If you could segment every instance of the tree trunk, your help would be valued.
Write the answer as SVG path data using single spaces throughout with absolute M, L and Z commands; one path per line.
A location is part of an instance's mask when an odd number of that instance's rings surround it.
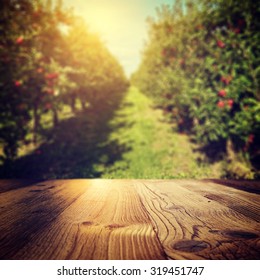
M 33 128 L 33 142 L 35 146 L 37 143 L 37 135 L 39 130 L 40 120 L 40 115 L 38 113 L 38 106 L 36 105 L 34 105 L 33 112 L 33 117 L 34 121 Z
M 84 100 L 80 99 L 82 110 L 85 111 L 86 109 L 86 102 Z
M 233 143 L 231 139 L 229 138 L 228 137 L 226 144 L 226 148 L 227 158 L 229 162 L 233 162 L 236 158 L 236 154 L 235 152 Z
M 58 124 L 59 123 L 58 112 L 56 108 L 53 108 L 52 112 L 53 110 L 53 125 L 55 128 Z
M 70 100 L 70 102 L 71 112 L 75 114 L 76 112 L 76 100 L 75 96 L 72 96 Z

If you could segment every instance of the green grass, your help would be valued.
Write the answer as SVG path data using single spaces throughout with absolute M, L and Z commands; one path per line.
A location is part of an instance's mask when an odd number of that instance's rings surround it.
M 170 124 L 163 121 L 163 116 L 161 111 L 153 108 L 151 100 L 145 96 L 135 88 L 130 88 L 122 105 L 113 119 L 110 123 L 112 132 L 109 138 L 110 141 L 115 141 L 127 147 L 127 151 L 122 154 L 122 158 L 111 165 L 101 164 L 97 167 L 102 173 L 102 178 L 195 178 L 218 177 L 219 170 L 218 166 L 210 166 L 206 164 L 199 164 L 197 159 L 202 156 L 194 151 L 195 146 L 189 141 L 188 136 L 179 134 L 174 132 Z
M 42 122 L 43 130 L 36 147 L 32 144 L 21 149 L 19 158 L 10 165 L 0 166 L 0 178 L 36 178 L 40 179 L 75 178 L 134 178 L 138 179 L 197 178 L 220 177 L 220 164 L 211 165 L 204 163 L 203 154 L 194 151 L 197 147 L 191 143 L 187 135 L 180 134 L 174 131 L 171 124 L 167 123 L 164 118 L 161 110 L 154 108 L 151 100 L 135 88 L 130 88 L 122 102 L 118 100 L 120 106 L 105 107 L 101 104 L 83 111 L 79 110 L 74 116 L 66 105 L 60 113 L 60 121 L 58 126 L 52 127 L 51 112 L 42 116 Z

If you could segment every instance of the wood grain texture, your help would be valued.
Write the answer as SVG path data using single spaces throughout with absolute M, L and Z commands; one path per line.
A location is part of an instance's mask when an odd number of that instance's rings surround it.
M 140 196 L 145 207 L 149 213 L 155 229 L 167 255 L 171 259 L 260 259 L 260 229 L 258 220 L 259 218 L 259 196 L 254 195 L 254 202 L 253 195 L 235 190 L 232 191 L 232 199 L 229 195 L 230 189 L 213 185 L 199 181 L 176 180 L 174 181 L 150 181 L 136 182 Z M 228 207 L 232 202 L 236 207 Z M 252 198 L 251 202 L 248 196 Z M 241 211 L 245 209 L 248 211 Z
M 215 184 L 215 180 L 211 181 L 206 181 L 206 183 L 189 180 L 181 181 L 181 180 L 177 182 L 182 186 L 203 196 L 210 201 L 216 201 L 242 214 L 248 218 L 254 220 L 259 223 L 260 221 L 260 195 L 256 196 L 255 193 L 259 194 L 260 187 L 257 188 L 255 181 L 249 186 L 242 182 L 239 186 L 237 182 L 232 181 L 227 183 L 229 187 L 227 188 L 223 181 L 222 185 L 218 180 Z M 246 189 L 248 191 L 242 191 Z
M 26 186 L 33 184 L 39 181 L 40 180 L 25 180 L 11 179 L 13 180 L 7 179 L 1 179 L 0 182 L 0 193 L 6 192 L 7 191 L 16 189 L 25 187 Z
M 46 181 L 34 184 L 10 180 L 0 180 L 0 187 L 4 186 L 4 191 L 0 195 L 0 259 L 140 259 L 260 259 L 259 194 L 259 182 L 246 182 L 230 181 L 160 180 L 93 180 L 60 180 Z
M 149 218 L 140 201 L 139 197 L 132 186 L 127 181 L 91 180 L 74 180 L 63 182 L 47 182 L 38 193 L 38 186 L 26 188 L 21 192 L 13 191 L 14 197 L 20 197 L 13 204 L 13 211 L 8 211 L 1 218 L 1 239 L 0 243 L 1 253 L 1 258 L 22 259 L 165 259 L 165 255 L 150 222 Z M 6 207 L 10 208 L 10 197 L 4 196 Z M 20 225 L 18 228 L 17 221 Z

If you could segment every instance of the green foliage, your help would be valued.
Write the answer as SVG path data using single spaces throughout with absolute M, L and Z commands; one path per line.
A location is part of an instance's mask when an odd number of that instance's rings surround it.
M 77 19 L 72 25 L 67 36 L 67 45 L 68 51 L 71 55 L 67 58 L 72 70 L 69 74 L 70 80 L 76 84 L 75 90 L 69 93 L 72 99 L 79 98 L 82 104 L 83 110 L 87 105 L 96 109 L 100 106 L 102 107 L 118 101 L 119 96 L 124 90 L 126 86 L 126 80 L 124 76 L 123 70 L 112 55 L 108 51 L 96 35 L 89 32 L 81 20 Z
M 19 147 L 28 141 L 28 135 L 34 135 L 32 140 L 36 145 L 41 129 L 41 116 L 48 111 L 52 111 L 54 126 L 59 122 L 59 112 L 64 104 L 69 103 L 75 113 L 75 104 L 79 98 L 84 106 L 93 106 L 93 110 L 99 111 L 98 105 L 107 110 L 112 110 L 127 84 L 122 68 L 101 42 L 97 36 L 90 33 L 80 19 L 62 7 L 62 1 L 44 1 L 14 0 L 12 1 L 5 1 L 1 4 L 0 13 L 1 23 L 0 30 L 1 34 L 0 39 L 0 143 L 3 148 L 3 160 L 13 160 L 17 155 Z M 102 106 L 107 103 L 110 106 Z
M 259 24 L 260 8 L 257 2 L 250 0 L 244 1 L 218 0 L 202 1 L 177 1 L 173 7 L 165 6 L 159 8 L 157 18 L 149 20 L 149 40 L 143 54 L 143 59 L 139 69 L 132 77 L 132 81 L 148 95 L 153 97 L 157 104 L 166 111 L 171 121 L 177 121 L 179 129 L 187 131 L 193 135 L 194 140 L 207 146 L 221 142 L 224 147 L 218 153 L 225 151 L 225 144 L 228 140 L 232 140 L 236 152 L 242 151 L 245 157 L 250 153 L 251 158 L 257 156 L 259 148 L 260 115 L 259 98 L 259 79 L 260 41 Z
M 193 178 L 220 177 L 220 171 L 215 165 L 203 164 L 198 163 L 199 153 L 192 150 L 195 145 L 191 144 L 187 136 L 172 132 L 171 125 L 167 123 L 162 123 L 162 112 L 152 108 L 153 103 L 150 98 L 141 93 L 138 89 L 131 87 L 122 104 L 111 122 L 112 133 L 110 134 L 109 141 L 113 143 L 117 143 L 121 147 L 121 157 L 111 164 L 104 160 L 104 164 L 98 164 L 97 168 L 102 174 L 102 178 L 109 178 L 114 179 L 123 178 L 160 179 Z M 107 158 L 111 158 L 110 154 Z M 117 154 L 120 154 L 118 150 Z

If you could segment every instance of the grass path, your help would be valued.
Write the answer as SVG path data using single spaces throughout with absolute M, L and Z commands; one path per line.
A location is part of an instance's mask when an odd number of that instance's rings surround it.
M 39 179 L 76 178 L 129 178 L 143 179 L 189 178 L 196 178 L 221 177 L 214 165 L 199 164 L 197 159 L 203 155 L 194 151 L 195 146 L 190 142 L 188 136 L 174 132 L 170 124 L 163 121 L 162 110 L 154 109 L 152 101 L 135 88 L 130 88 L 119 108 L 115 112 L 100 108 L 93 110 L 80 111 L 73 115 L 63 115 L 57 127 L 47 127 L 40 145 L 21 156 L 13 163 L 0 166 L 0 178 L 35 178 Z
M 122 105 L 110 123 L 112 132 L 108 141 L 116 141 L 126 147 L 126 152 L 122 153 L 122 158 L 109 166 L 100 164 L 98 168 L 102 174 L 102 178 L 197 178 L 214 177 L 218 176 L 214 170 L 207 165 L 198 164 L 197 158 L 201 155 L 193 151 L 194 146 L 190 142 L 187 136 L 182 134 L 174 133 L 169 123 L 163 122 L 162 112 L 153 108 L 151 100 L 145 96 L 135 88 L 130 88 Z

